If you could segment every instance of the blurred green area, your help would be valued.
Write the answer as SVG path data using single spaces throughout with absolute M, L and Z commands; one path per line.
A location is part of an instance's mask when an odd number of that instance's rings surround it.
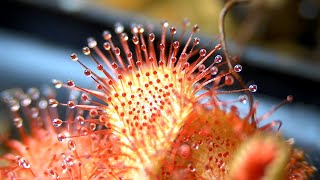
M 239 45 L 240 49 L 244 48 L 248 44 L 269 48 L 276 51 L 301 58 L 309 62 L 318 63 L 320 54 L 320 1 L 316 0 L 250 0 L 250 2 L 245 4 L 239 5 L 233 8 L 230 14 L 227 15 L 226 24 L 226 32 L 228 39 L 231 39 Z M 126 0 L 96 0 L 95 3 L 101 7 L 123 11 L 137 14 L 151 18 L 160 20 L 164 18 L 168 20 L 170 24 L 179 25 L 184 18 L 188 18 L 192 24 L 197 24 L 201 27 L 201 32 L 217 38 L 218 32 L 218 26 L 219 14 L 224 4 L 229 0 L 204 0 L 200 1 L 196 0 L 140 0 L 136 1 Z

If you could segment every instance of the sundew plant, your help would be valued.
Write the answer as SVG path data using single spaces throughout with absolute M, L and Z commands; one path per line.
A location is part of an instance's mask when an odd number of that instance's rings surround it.
M 115 26 L 115 34 L 105 30 L 102 35 L 105 41 L 100 44 L 92 37 L 88 38 L 88 44 L 81 49 L 86 58 L 82 59 L 75 53 L 70 54 L 70 59 L 83 68 L 83 74 L 78 73 L 96 86 L 89 88 L 79 86 L 72 80 L 65 81 L 53 80 L 54 88 L 67 88 L 70 92 L 70 98 L 62 102 L 57 101 L 55 90 L 49 87 L 42 92 L 33 87 L 25 91 L 19 89 L 10 89 L 1 93 L 2 100 L 7 104 L 13 120 L 21 139 L 1 138 L 1 144 L 9 150 L 1 156 L 1 179 L 211 179 L 232 179 L 236 180 L 257 179 L 308 179 L 316 169 L 305 161 L 303 151 L 295 148 L 293 142 L 284 138 L 280 132 L 281 121 L 273 121 L 264 125 L 260 124 L 282 105 L 292 101 L 292 96 L 288 96 L 284 101 L 261 117 L 255 115 L 256 109 L 260 107 L 255 103 L 252 93 L 257 92 L 257 85 L 253 84 L 246 86 L 238 73 L 242 70 L 242 66 L 232 59 L 228 54 L 225 40 L 223 23 L 225 14 L 237 1 L 229 1 L 221 12 L 220 42 L 209 48 L 201 47 L 200 39 L 196 35 L 200 29 L 198 25 L 191 26 L 186 19 L 180 29 L 169 25 L 167 21 L 161 22 L 161 34 L 157 37 L 151 29 L 139 24 L 132 24 L 130 33 L 118 22 Z M 221 101 L 219 96 L 234 93 L 242 94 L 235 101 Z M 248 102 L 250 109 L 243 118 L 236 105 Z M 59 116 L 58 107 L 66 109 L 65 117 Z M 88 59 L 94 63 L 96 68 L 88 68 Z M 241 88 L 230 89 L 235 83 L 241 84 Z M 182 38 L 188 38 L 185 43 Z

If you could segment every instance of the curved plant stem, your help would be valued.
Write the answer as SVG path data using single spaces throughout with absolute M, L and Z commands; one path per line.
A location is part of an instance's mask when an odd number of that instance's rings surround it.
M 228 54 L 226 39 L 225 30 L 225 17 L 230 9 L 236 5 L 236 4 L 243 3 L 247 3 L 251 1 L 249 0 L 229 0 L 224 6 L 220 13 L 219 20 L 219 27 L 220 39 L 224 55 L 226 59 L 228 66 L 229 71 L 231 71 L 233 76 L 240 84 L 243 88 L 246 88 L 246 86 L 244 82 L 242 80 L 240 76 L 236 72 L 232 71 L 233 65 L 232 64 Z M 246 94 L 247 94 L 249 98 L 249 102 L 250 108 L 253 108 L 253 96 L 251 92 L 247 91 L 246 90 Z M 254 119 L 254 116 L 251 117 Z

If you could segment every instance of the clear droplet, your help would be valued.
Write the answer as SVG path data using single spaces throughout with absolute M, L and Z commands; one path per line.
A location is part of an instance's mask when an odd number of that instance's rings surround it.
M 287 98 L 287 100 L 288 102 L 292 102 L 294 98 L 292 95 L 288 95 Z
M 188 168 L 191 172 L 195 172 L 196 170 L 193 164 L 191 163 L 188 164 Z
M 138 25 L 138 31 L 141 35 L 144 31 L 144 29 L 142 25 L 140 25 L 142 24 Z
M 174 41 L 173 44 L 173 48 L 175 49 L 179 48 L 179 41 Z
M 87 40 L 89 48 L 93 48 L 97 46 L 97 41 L 93 38 L 91 37 L 90 36 Z
M 59 103 L 56 99 L 49 99 L 48 102 L 51 107 L 57 107 Z
M 73 80 L 68 80 L 67 83 L 68 86 L 73 87 L 75 86 L 75 84 Z
M 56 118 L 52 120 L 52 122 L 53 126 L 58 127 L 60 127 L 63 123 L 64 122 L 60 119 Z
M 85 69 L 84 74 L 87 76 L 91 76 L 91 70 L 89 69 Z
M 68 100 L 67 105 L 70 109 L 74 109 L 76 106 L 74 102 L 73 101 L 69 101 Z
M 90 123 L 90 126 L 89 127 L 91 131 L 94 131 L 96 128 L 96 124 L 94 123 Z
M 197 150 L 199 149 L 199 144 L 195 143 L 194 145 L 193 143 L 193 148 Z
M 133 36 L 132 40 L 134 44 L 138 44 L 139 42 L 139 38 L 137 36 Z
M 171 27 L 170 29 L 170 33 L 173 35 L 176 34 L 176 28 L 175 27 Z
M 89 100 L 89 96 L 87 94 L 83 93 L 81 96 L 81 99 L 84 101 L 88 101 Z
M 100 115 L 99 117 L 99 121 L 104 123 L 107 122 L 107 118 L 108 120 L 107 116 L 103 115 Z
M 128 41 L 129 38 L 127 34 L 125 33 L 121 33 L 121 40 L 126 41 Z
M 248 96 L 246 95 L 240 95 L 238 98 L 238 99 L 241 103 L 246 104 L 248 99 Z
M 74 61 L 78 61 L 78 57 L 76 53 L 72 53 L 70 56 L 71 60 Z
M 195 25 L 194 26 L 192 30 L 194 32 L 198 32 L 200 29 L 198 25 L 197 24 Z
M 155 35 L 152 33 L 150 33 L 149 35 L 149 39 L 152 43 L 155 39 Z
M 71 155 L 69 155 L 65 157 L 64 160 L 64 161 L 67 165 L 68 166 L 72 166 L 75 162 L 75 158 Z
M 136 24 L 134 23 L 132 23 L 131 26 L 131 30 L 132 34 L 137 34 L 138 32 L 138 28 Z
M 21 128 L 23 126 L 23 122 L 22 118 L 18 117 L 17 117 L 13 119 L 13 122 L 16 128 Z
M 31 103 L 32 102 L 30 97 L 26 95 L 24 95 L 20 98 L 22 98 L 21 101 L 20 100 L 22 106 L 25 107 L 29 106 Z
M 169 26 L 169 22 L 168 24 L 167 20 L 163 20 L 162 22 L 162 26 L 166 28 Z
M 41 109 L 46 109 L 48 105 L 48 104 L 47 100 L 43 99 L 41 99 L 38 103 L 38 107 Z
M 204 57 L 205 55 L 206 57 L 206 50 L 205 49 L 201 49 L 199 52 L 200 56 Z
M 76 121 L 78 121 L 80 125 L 84 125 L 85 121 L 84 117 L 82 116 L 77 116 L 76 119 Z
M 111 47 L 110 43 L 106 42 L 103 44 L 105 50 L 109 51 Z
M 216 63 L 220 63 L 222 60 L 223 59 L 221 55 L 216 55 L 214 61 Z
M 202 72 L 205 70 L 205 65 L 203 64 L 201 64 L 198 69 L 201 73 Z
M 258 91 L 257 90 L 257 85 L 253 85 L 255 84 L 249 86 L 249 91 L 254 92 Z
M 67 137 L 63 134 L 59 133 L 57 136 L 58 141 L 64 141 L 66 138 Z
M 51 168 L 47 168 L 49 169 L 47 170 L 49 174 L 50 174 L 53 179 L 59 179 L 59 176 L 55 170 Z
M 121 52 L 119 48 L 117 47 L 114 49 L 115 55 L 119 56 Z
M 98 115 L 98 113 L 97 109 L 90 109 L 89 111 L 89 115 L 92 117 L 94 117 Z
M 218 71 L 218 68 L 215 66 L 214 66 L 210 69 L 210 73 L 213 75 L 217 75 Z
M 82 50 L 85 55 L 90 55 L 91 52 L 89 48 L 85 46 L 85 48 L 84 46 Z
M 19 157 L 19 155 L 17 161 L 18 159 L 18 165 L 23 168 L 28 169 L 29 169 L 31 165 L 30 164 L 28 160 L 24 157 Z
M 103 32 L 103 36 L 105 40 L 109 40 L 113 37 L 112 36 L 110 32 L 106 30 L 106 31 Z
M 69 150 L 74 151 L 76 150 L 76 143 L 74 141 L 70 140 L 68 142 L 68 146 Z
M 200 38 L 199 37 L 195 37 L 193 41 L 194 45 L 198 45 L 200 42 Z
M 116 23 L 115 26 L 115 32 L 118 34 L 122 33 L 124 30 L 124 26 L 120 23 Z
M 242 68 L 243 67 L 239 64 L 238 64 L 234 66 L 234 71 L 237 72 L 241 72 Z
M 62 162 L 61 165 L 63 175 L 64 174 L 68 171 L 68 167 L 65 162 Z
M 13 103 L 9 105 L 10 109 L 10 111 L 15 112 L 17 112 L 20 108 L 20 106 L 18 102 L 14 103 Z
M 57 88 L 58 89 L 62 87 L 63 83 L 61 81 L 54 79 L 53 78 L 52 82 L 56 89 Z

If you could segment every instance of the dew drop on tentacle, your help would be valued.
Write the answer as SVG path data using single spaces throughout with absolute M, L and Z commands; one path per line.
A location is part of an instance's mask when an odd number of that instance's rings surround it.
M 188 166 L 189 171 L 191 172 L 195 172 L 196 170 L 196 169 L 193 164 L 194 163 L 189 163 Z
M 214 63 L 219 64 L 217 63 L 221 63 L 222 59 L 223 59 L 221 55 L 216 55 L 214 59 Z
M 64 122 L 60 119 L 56 118 L 52 120 L 52 125 L 56 127 L 60 127 L 63 123 Z
M 218 67 L 214 66 L 210 69 L 211 76 L 212 75 L 217 75 L 218 73 Z
M 48 107 L 48 103 L 46 99 L 40 99 L 40 101 L 38 103 L 38 107 L 43 110 L 47 108 Z
M 199 53 L 201 57 L 207 56 L 206 55 L 207 51 L 204 49 L 200 49 Z
M 74 61 L 78 61 L 78 57 L 76 53 L 72 53 L 70 56 L 71 60 Z
M 89 48 L 93 48 L 97 46 L 97 42 L 94 38 L 90 37 L 87 39 L 88 45 Z
M 199 37 L 195 37 L 193 41 L 194 45 L 198 45 L 200 42 L 200 38 Z
M 52 82 L 55 88 L 58 89 L 62 87 L 63 83 L 61 81 L 54 79 L 53 78 Z
M 171 27 L 170 29 L 170 33 L 173 35 L 176 34 L 176 28 L 175 27 Z
M 67 138 L 65 134 L 64 133 L 61 133 L 57 134 L 57 137 L 58 141 L 63 141 Z
M 89 127 L 91 131 L 97 130 L 96 129 L 97 126 L 96 123 L 90 123 Z
M 70 109 L 74 109 L 76 106 L 74 102 L 75 101 L 69 101 L 68 100 L 67 105 Z
M 238 99 L 241 103 L 246 104 L 248 100 L 248 96 L 246 95 L 240 95 L 238 98 Z
M 85 120 L 83 116 L 77 116 L 75 120 L 81 125 L 84 125 L 85 124 Z
M 91 53 L 90 49 L 89 48 L 85 46 L 86 47 L 83 47 L 82 51 L 84 55 L 90 55 Z
M 69 80 L 68 79 L 67 84 L 69 87 L 74 87 L 75 85 L 75 84 L 73 80 Z
M 49 99 L 48 102 L 51 107 L 57 107 L 59 104 L 59 102 L 55 99 Z
M 253 84 L 251 85 L 249 85 L 249 91 L 254 92 L 258 91 L 257 90 L 257 85 Z
M 29 162 L 25 157 L 17 156 L 16 159 L 17 157 L 18 165 L 21 167 L 27 169 L 31 168 L 29 167 L 31 166 Z
M 20 98 L 20 102 L 21 106 L 26 107 L 30 105 L 31 103 L 32 102 L 30 97 L 26 95 L 22 95 Z
M 292 95 L 288 95 L 286 99 L 287 99 L 288 102 L 292 102 L 294 98 Z
M 13 119 L 13 124 L 14 122 L 15 127 L 19 128 L 23 127 L 23 119 L 21 117 L 17 117 Z
M 237 72 L 241 72 L 242 70 L 242 66 L 239 64 L 238 64 L 234 66 L 234 71 Z
M 76 150 L 76 143 L 74 141 L 70 140 L 68 142 L 68 146 L 69 150 L 74 151 Z
M 112 34 L 108 31 L 106 29 L 103 33 L 103 38 L 107 41 L 108 41 L 112 38 Z
M 92 73 L 90 69 L 86 69 L 85 68 L 84 73 L 86 76 L 91 76 Z
M 124 29 L 124 26 L 120 23 L 116 23 L 115 26 L 115 31 L 118 35 L 119 34 L 123 33 Z

